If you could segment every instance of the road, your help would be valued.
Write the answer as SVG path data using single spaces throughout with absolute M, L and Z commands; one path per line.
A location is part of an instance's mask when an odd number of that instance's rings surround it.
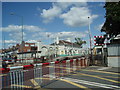
M 79 70 L 63 77 L 58 78 L 51 83 L 42 87 L 43 88 L 51 89 L 62 88 L 73 88 L 88 89 L 90 90 L 95 89 L 113 89 L 115 90 L 120 89 L 119 85 L 120 81 L 120 72 L 119 74 L 116 72 L 111 72 L 107 71 L 106 67 L 95 67 L 97 66 L 93 67 L 95 66 L 84 69 Z

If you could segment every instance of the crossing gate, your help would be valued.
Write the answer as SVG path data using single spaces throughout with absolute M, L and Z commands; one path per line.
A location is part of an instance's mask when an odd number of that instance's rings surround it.
M 19 88 L 34 88 L 36 85 L 34 82 L 38 83 L 36 84 L 42 86 L 48 85 L 46 84 L 50 83 L 53 79 L 57 78 L 70 74 L 70 73 L 80 69 L 83 68 L 87 67 L 88 65 L 88 60 L 86 58 L 82 57 L 81 58 L 68 60 L 62 61 L 63 62 L 58 61 L 47 63 L 43 63 L 27 65 L 22 66 L 12 67 L 5 69 L 0 69 L 0 70 L 2 73 L 0 77 L 2 77 L 2 88 L 16 88 L 14 89 Z

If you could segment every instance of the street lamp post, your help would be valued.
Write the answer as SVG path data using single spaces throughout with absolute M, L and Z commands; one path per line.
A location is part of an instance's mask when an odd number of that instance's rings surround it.
M 90 49 L 91 61 L 92 65 L 93 64 L 92 55 L 92 44 L 91 37 L 92 37 L 90 29 L 90 17 L 88 17 L 88 27 L 89 37 L 90 45 Z
M 23 16 L 15 14 L 16 13 L 11 13 L 11 15 L 14 15 L 21 18 L 21 25 L 22 25 L 21 29 L 21 33 L 22 37 L 21 35 L 22 41 L 21 39 L 22 43 L 21 41 L 22 49 L 21 47 L 22 55 L 22 61 L 23 59 Z

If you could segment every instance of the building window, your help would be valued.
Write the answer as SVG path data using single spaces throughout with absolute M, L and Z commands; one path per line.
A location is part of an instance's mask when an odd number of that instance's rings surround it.
M 30 49 L 26 50 L 29 51 L 30 51 Z
M 25 46 L 30 46 L 27 44 L 25 44 Z
M 36 46 L 33 44 L 31 45 L 29 46 Z

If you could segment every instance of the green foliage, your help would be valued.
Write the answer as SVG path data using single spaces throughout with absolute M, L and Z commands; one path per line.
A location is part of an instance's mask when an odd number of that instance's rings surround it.
M 107 32 L 105 33 L 111 37 L 114 37 L 118 35 L 119 33 L 120 35 L 120 2 L 106 2 L 105 6 L 104 7 L 106 10 L 106 17 L 105 15 L 106 20 L 101 30 L 103 32 Z
M 80 45 L 81 48 L 83 44 L 86 44 L 86 41 L 84 41 L 80 38 L 75 38 L 75 43 L 79 45 Z

